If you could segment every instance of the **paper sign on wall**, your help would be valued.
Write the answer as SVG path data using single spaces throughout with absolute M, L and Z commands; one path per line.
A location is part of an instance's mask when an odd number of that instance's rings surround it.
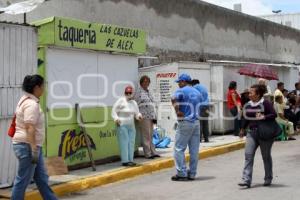
M 177 87 L 175 81 L 177 78 L 177 73 L 169 73 L 163 72 L 165 73 L 157 73 L 156 76 L 157 84 L 157 88 L 159 92 L 160 96 L 160 102 L 171 102 L 171 97 L 172 95 L 175 91 Z

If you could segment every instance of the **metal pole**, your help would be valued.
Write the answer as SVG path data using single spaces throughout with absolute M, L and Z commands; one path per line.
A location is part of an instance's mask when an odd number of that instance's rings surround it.
M 85 128 L 83 123 L 83 119 L 82 115 L 80 111 L 80 108 L 78 103 L 76 103 L 75 106 L 75 110 L 78 123 L 86 142 L 88 153 L 90 159 L 91 165 L 93 171 L 96 171 L 96 168 L 92 153 L 91 147 L 91 143 Z
M 23 15 L 24 20 L 24 24 L 28 24 L 27 23 L 26 17 L 27 17 L 25 12 Z

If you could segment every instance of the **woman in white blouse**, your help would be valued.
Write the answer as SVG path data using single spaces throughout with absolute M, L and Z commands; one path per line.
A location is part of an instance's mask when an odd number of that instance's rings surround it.
M 135 117 L 138 121 L 142 120 L 142 116 L 140 112 L 137 104 L 135 100 L 133 100 L 133 89 L 130 85 L 125 88 L 124 96 L 117 100 L 113 107 L 112 112 L 112 116 L 117 126 L 117 134 L 119 145 L 121 157 L 121 161 L 123 166 L 134 166 L 137 164 L 133 162 L 135 142 L 136 131 L 134 121 Z

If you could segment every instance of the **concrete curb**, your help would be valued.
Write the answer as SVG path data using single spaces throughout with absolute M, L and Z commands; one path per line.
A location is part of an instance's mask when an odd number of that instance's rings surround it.
M 123 180 L 137 176 L 150 173 L 164 169 L 170 168 L 174 166 L 174 162 L 173 158 L 167 158 L 163 159 L 149 162 L 143 164 L 136 167 L 130 168 L 120 169 L 109 172 L 96 176 L 89 177 L 78 180 L 68 182 L 59 184 L 60 185 L 55 185 L 51 187 L 56 195 L 61 196 L 70 193 L 77 192 L 91 188 L 108 184 Z M 245 140 L 233 143 L 224 145 L 203 150 L 199 154 L 199 158 L 203 159 L 223 154 L 244 148 L 245 144 Z M 42 200 L 42 199 L 38 191 L 27 192 L 25 199 L 28 200 Z M 189 156 L 187 154 L 186 159 L 189 160 Z

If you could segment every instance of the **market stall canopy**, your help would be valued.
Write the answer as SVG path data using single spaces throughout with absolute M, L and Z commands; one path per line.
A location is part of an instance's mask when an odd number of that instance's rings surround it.
M 113 52 L 118 52 L 132 54 L 144 54 L 146 51 L 146 32 L 142 30 L 134 28 L 129 28 L 113 25 L 94 23 L 71 19 L 59 17 L 52 17 L 40 21 L 34 22 L 33 25 L 38 26 L 39 45 L 51 45 L 63 47 L 76 48 L 98 50 Z
M 268 66 L 267 65 L 253 64 L 247 64 L 238 71 L 239 74 L 248 76 L 258 78 L 263 78 L 269 80 L 278 80 L 278 76 L 277 73 Z

